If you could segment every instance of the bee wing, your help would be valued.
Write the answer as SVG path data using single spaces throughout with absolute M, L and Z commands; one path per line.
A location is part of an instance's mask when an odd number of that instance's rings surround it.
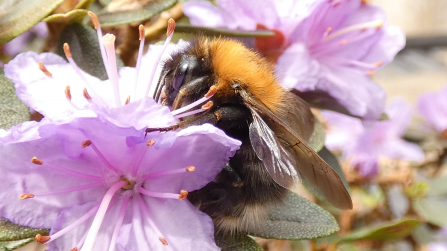
M 282 147 L 282 145 L 276 137 L 274 133 L 255 110 L 250 107 L 253 118 L 253 122 L 249 128 L 249 135 L 252 146 L 258 158 L 263 161 L 265 167 L 275 182 L 286 188 L 292 189 L 301 183 L 301 180 L 298 171 L 294 168 L 296 164 L 294 157 Z
M 283 171 L 287 175 L 293 175 L 289 180 L 300 175 L 295 175 L 298 171 L 292 172 L 290 168 L 298 167 L 299 173 L 312 185 L 318 188 L 329 202 L 333 205 L 341 209 L 352 209 L 352 201 L 350 196 L 337 173 L 294 131 L 279 117 L 273 113 L 262 103 L 253 98 L 244 90 L 239 92 L 245 103 L 251 110 L 256 112 L 257 115 L 253 115 L 254 121 L 258 119 L 262 120 L 264 125 L 258 130 L 264 130 L 264 127 L 268 127 L 273 136 L 277 147 L 281 148 L 280 153 L 287 152 L 287 160 L 292 155 L 295 160 L 288 163 L 297 163 L 291 167 L 284 168 L 283 165 L 273 165 L 268 162 L 265 163 L 268 170 L 270 169 Z M 256 143 L 258 148 L 267 148 L 262 150 L 255 150 L 258 155 L 258 152 L 264 153 L 269 151 L 270 144 L 260 144 Z M 263 133 L 257 133 L 262 137 L 266 137 L 266 134 L 261 131 Z M 268 118 L 268 123 L 263 121 L 261 117 Z M 258 126 L 254 122 L 252 126 Z M 274 136 L 278 135 L 279 139 Z M 285 184 L 290 186 L 290 183 Z M 250 132 L 252 131 L 250 125 Z

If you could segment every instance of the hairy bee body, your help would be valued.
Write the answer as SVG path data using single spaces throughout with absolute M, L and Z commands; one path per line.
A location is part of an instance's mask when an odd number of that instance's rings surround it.
M 202 189 L 190 193 L 189 200 L 213 218 L 218 230 L 228 233 L 237 231 L 246 232 L 255 229 L 258 221 L 264 219 L 271 208 L 282 203 L 289 189 L 300 182 L 300 175 L 309 176 L 312 184 L 317 184 L 316 180 L 327 171 L 332 175 L 333 171 L 306 143 L 313 132 L 314 118 L 308 105 L 298 97 L 282 88 L 276 80 L 272 66 L 257 54 L 237 41 L 219 38 L 211 40 L 200 38 L 197 42 L 193 43 L 187 48 L 171 55 L 172 59 L 166 61 L 160 78 L 156 100 L 161 96 L 161 101 L 175 110 L 185 106 L 203 97 L 213 85 L 217 91 L 211 99 L 213 105 L 210 110 L 181 121 L 176 128 L 181 128 L 206 123 L 210 123 L 220 128 L 228 135 L 241 141 L 242 145 L 223 170 L 214 180 Z M 330 182 L 341 183 L 337 174 L 335 178 L 329 176 Z M 348 202 L 342 201 L 342 207 L 349 207 Z M 306 169 L 297 171 L 299 166 Z

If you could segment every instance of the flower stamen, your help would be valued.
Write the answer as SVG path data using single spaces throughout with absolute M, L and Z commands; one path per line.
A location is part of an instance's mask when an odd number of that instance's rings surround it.
M 71 94 L 70 87 L 68 84 L 65 89 L 65 93 L 66 97 L 70 102 L 72 98 Z
M 211 98 L 217 92 L 217 88 L 215 86 L 211 86 L 209 90 L 204 96 L 204 97 L 194 102 L 179 109 L 172 111 L 171 114 L 175 116 L 176 115 L 180 114 L 198 105 L 203 103 Z
M 83 94 L 84 98 L 86 98 L 89 102 L 92 98 L 91 97 L 88 93 L 86 88 L 83 89 Z
M 353 25 L 346 27 L 335 32 L 326 37 L 325 42 L 334 38 L 340 36 L 349 32 L 358 30 L 363 31 L 368 28 L 374 28 L 379 29 L 383 26 L 384 22 L 383 20 L 376 20 L 368 22 Z
M 173 169 L 175 170 L 162 171 L 154 173 L 147 174 L 142 177 L 143 181 L 144 180 L 157 177 L 169 175 L 181 173 L 190 172 L 196 171 L 194 166 L 189 166 L 185 168 Z
M 36 242 L 38 242 L 42 244 L 44 244 L 50 240 L 50 237 L 48 236 L 44 236 L 40 234 L 37 234 L 35 237 Z
M 96 239 L 97 234 L 104 218 L 105 214 L 107 211 L 111 200 L 115 193 L 124 186 L 128 184 L 130 182 L 126 181 L 120 181 L 115 184 L 109 188 L 109 189 L 104 196 L 94 219 L 90 228 L 86 239 L 82 248 L 83 251 L 89 251 L 93 250 L 94 243 Z
M 46 76 L 51 77 L 52 77 L 52 73 L 48 71 L 46 67 L 44 65 L 42 61 L 40 61 L 38 62 L 39 68 Z
M 184 200 L 186 197 L 188 193 L 187 191 L 183 190 L 178 194 L 173 193 L 169 193 L 157 192 L 147 190 L 142 187 L 138 187 L 137 189 L 140 193 L 145 195 L 147 196 L 159 198 L 164 198 L 177 199 Z
M 42 166 L 51 168 L 62 172 L 67 174 L 85 179 L 92 180 L 102 180 L 103 178 L 99 176 L 95 176 L 82 173 L 65 168 L 50 164 L 46 163 L 47 164 L 43 165 L 43 161 L 35 157 L 34 156 L 31 160 L 32 163 L 38 165 L 42 165 Z
M 108 64 L 106 64 L 107 60 L 107 57 L 104 46 L 102 43 L 102 32 L 100 24 L 98 18 L 94 12 L 88 11 L 88 13 L 87 13 L 91 20 L 97 32 L 97 35 L 100 49 L 104 65 L 105 68 L 108 76 L 110 76 L 110 70 L 108 66 Z
M 136 193 L 134 197 L 138 202 L 140 210 L 144 217 L 147 221 L 152 229 L 159 235 L 159 239 L 162 243 L 164 246 L 168 245 L 167 241 L 163 238 L 161 233 L 160 231 L 152 220 L 149 216 L 149 214 L 143 200 L 142 199 L 140 195 L 140 194 Z
M 155 75 L 156 69 L 158 66 L 161 58 L 163 54 L 170 42 L 174 33 L 175 26 L 175 22 L 174 19 L 170 18 L 168 21 L 167 36 L 162 49 L 159 54 L 158 54 L 153 67 L 151 71 L 151 76 L 150 74 L 149 82 L 144 93 L 144 97 L 147 97 L 149 93 L 153 80 L 153 79 Z
M 146 146 L 153 146 L 155 143 L 155 141 L 151 139 L 146 142 Z
M 135 83 L 133 93 L 133 97 L 136 98 L 136 93 L 139 77 L 140 70 L 143 52 L 145 40 L 145 31 L 144 26 L 140 24 L 138 28 L 139 28 L 139 39 L 140 41 L 138 53 L 136 65 L 136 70 Z
M 86 140 L 81 143 L 81 145 L 84 149 L 85 148 L 88 146 L 91 146 L 94 151 L 103 164 L 109 168 L 110 169 L 118 173 L 120 171 L 112 165 L 105 157 L 101 152 L 96 146 L 94 143 L 89 140 Z
M 123 200 L 119 214 L 118 219 L 116 223 L 109 247 L 109 251 L 111 251 L 115 250 L 115 247 L 118 236 L 126 213 L 127 207 L 130 197 L 130 195 L 132 194 L 128 193 L 124 196 Z
M 115 103 L 118 108 L 121 105 L 119 92 L 118 75 L 117 66 L 116 62 L 115 47 L 114 43 L 116 38 L 113 34 L 106 34 L 101 39 L 104 47 L 106 51 L 107 59 L 108 60 L 103 63 L 108 65 L 109 71 L 108 73 L 111 73 L 108 75 L 110 82 L 111 80 L 113 90 L 114 92 Z
M 26 194 L 23 194 L 19 196 L 19 199 L 22 200 L 33 198 L 34 198 L 35 195 L 33 194 L 28 194 L 30 193 Z

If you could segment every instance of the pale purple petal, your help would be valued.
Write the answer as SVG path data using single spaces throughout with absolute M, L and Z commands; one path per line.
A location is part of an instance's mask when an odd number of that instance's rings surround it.
M 132 250 L 136 251 L 151 250 L 169 251 L 180 250 L 190 251 L 199 250 L 220 250 L 214 243 L 213 231 L 214 227 L 211 218 L 205 214 L 197 211 L 188 201 L 170 200 L 161 200 L 147 197 L 143 197 L 148 210 L 149 215 L 161 232 L 168 243 L 168 246 L 163 246 L 158 239 L 159 236 L 150 228 L 147 225 L 146 219 L 142 216 L 135 201 L 131 205 L 133 212 L 132 219 L 127 219 L 119 236 L 117 246 L 119 250 Z M 162 208 L 168 208 L 171 210 L 159 210 Z
M 192 0 L 184 3 L 183 6 L 183 11 L 186 16 L 188 16 L 190 23 L 194 25 L 202 26 L 217 27 L 222 27 L 226 25 L 223 18 L 224 13 L 220 8 L 207 1 L 199 0 Z
M 172 139 L 172 146 L 155 149 L 149 149 L 139 171 L 144 174 L 183 168 L 190 166 L 194 166 L 196 171 L 173 175 L 169 175 L 148 180 L 144 183 L 145 188 L 152 191 L 161 191 L 177 193 L 181 190 L 192 191 L 200 188 L 212 181 L 225 165 L 234 154 L 239 147 L 240 142 L 228 137 L 220 130 L 208 124 L 198 126 L 189 127 L 177 133 Z M 169 158 L 167 152 L 175 153 L 175 157 Z M 151 135 L 149 133 L 146 138 L 151 139 Z M 157 141 L 154 146 L 157 147 Z
M 87 100 L 83 96 L 83 92 L 84 85 L 82 81 L 68 63 L 60 57 L 51 53 L 44 53 L 39 55 L 33 52 L 27 52 L 19 55 L 5 66 L 5 75 L 13 81 L 15 85 L 17 95 L 25 104 L 49 118 L 55 118 L 72 114 L 76 110 L 88 104 Z M 38 61 L 42 61 L 47 69 L 53 74 L 52 79 L 45 75 L 39 68 Z M 65 92 L 65 87 L 70 85 L 73 106 L 67 99 Z M 91 84 L 98 83 L 99 80 L 87 74 L 84 75 Z
M 329 126 L 326 133 L 325 146 L 327 146 L 329 150 L 333 151 L 338 150 L 345 150 L 353 146 L 358 139 L 364 132 L 364 128 L 360 119 L 340 114 L 335 112 L 327 111 L 322 111 L 322 115 Z
M 430 125 L 434 127 L 436 131 L 441 132 L 447 129 L 447 87 L 444 87 L 441 91 L 437 92 L 422 94 L 419 99 L 417 106 L 418 110 L 420 114 Z
M 286 89 L 295 88 L 301 91 L 314 90 L 318 82 L 320 75 L 320 67 L 319 62 L 312 57 L 307 49 L 303 44 L 295 43 L 288 47 L 282 55 L 278 59 L 278 61 L 275 67 L 275 72 L 278 76 L 278 80 Z
M 384 142 L 380 147 L 380 151 L 382 152 L 382 155 L 393 159 L 402 159 L 414 161 L 418 162 L 422 162 L 424 159 L 424 154 L 421 148 L 417 144 L 407 142 L 399 138 L 397 139 L 389 139 Z

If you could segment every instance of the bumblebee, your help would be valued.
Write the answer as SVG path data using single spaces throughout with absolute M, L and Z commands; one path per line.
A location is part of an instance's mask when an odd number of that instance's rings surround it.
M 168 128 L 147 128 L 147 132 L 173 130 L 206 123 L 210 123 L 223 130 L 228 135 L 241 141 L 242 145 L 215 179 L 204 187 L 189 194 L 188 199 L 201 210 L 212 217 L 218 230 L 228 233 L 254 231 L 257 221 L 264 219 L 272 208 L 282 204 L 288 192 L 301 184 L 301 179 L 305 179 L 319 190 L 331 204 L 341 209 L 352 209 L 352 201 L 338 174 L 307 144 L 312 134 L 314 126 L 314 117 L 307 103 L 294 94 L 282 88 L 275 78 L 273 66 L 255 52 L 237 41 L 223 38 L 209 39 L 202 37 L 184 49 L 175 53 L 165 62 L 154 98 L 174 111 L 190 104 L 213 92 L 208 107 L 204 112 L 187 117 L 178 124 Z

